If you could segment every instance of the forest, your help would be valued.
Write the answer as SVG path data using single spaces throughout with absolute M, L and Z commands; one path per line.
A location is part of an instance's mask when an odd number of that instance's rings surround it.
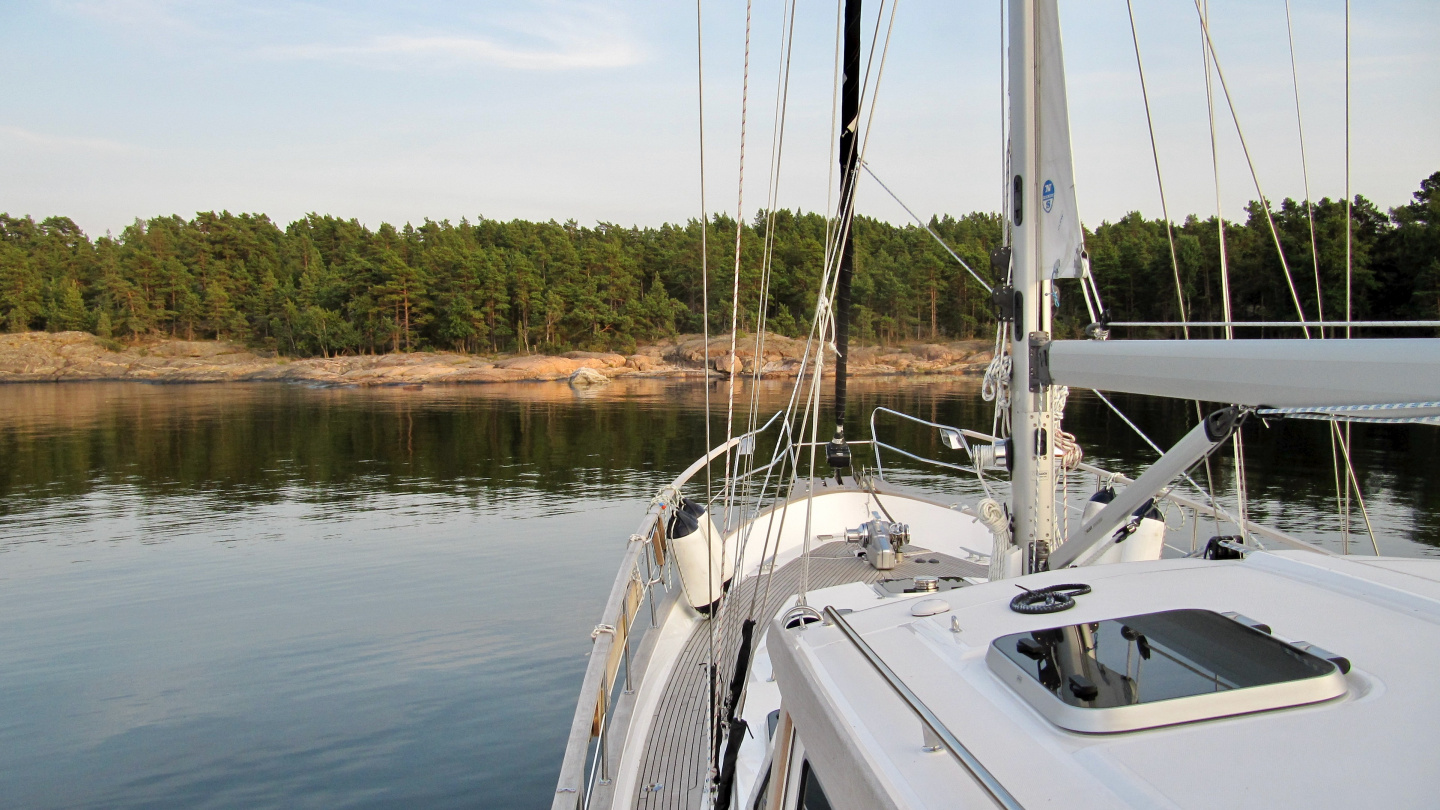
M 669 335 L 702 330 L 701 222 L 653 227 L 479 219 L 368 228 L 355 221 L 314 213 L 283 228 L 262 214 L 203 213 L 138 220 L 118 234 L 91 239 L 69 219 L 0 216 L 0 318 L 6 330 L 83 330 L 118 342 L 160 336 L 230 340 L 292 356 L 443 350 L 474 353 L 624 350 Z M 852 323 L 859 340 L 883 343 L 983 336 L 995 323 L 990 297 L 924 230 L 859 216 L 853 225 L 856 250 Z M 1326 198 L 1313 204 L 1314 246 L 1305 203 L 1286 198 L 1270 211 L 1283 250 L 1277 251 L 1262 203 L 1251 202 L 1242 221 L 1224 222 L 1224 248 L 1235 320 L 1297 320 L 1281 259 L 1282 252 L 1307 319 L 1342 319 L 1345 311 L 1345 202 Z M 1086 243 L 1103 301 L 1114 320 L 1170 321 L 1179 319 L 1178 272 L 1186 315 L 1193 321 L 1222 319 L 1220 222 L 1193 216 L 1171 226 L 1133 214 L 1087 229 Z M 1411 202 L 1384 212 L 1358 194 L 1353 200 L 1352 301 L 1356 319 L 1440 319 L 1440 175 L 1439 171 L 1422 181 Z M 761 268 L 768 240 L 772 267 L 766 314 L 769 329 L 793 336 L 807 332 L 823 261 L 826 220 L 821 214 L 781 210 L 759 213 L 741 229 L 741 329 L 755 329 Z M 1003 239 L 1004 220 L 994 212 L 932 218 L 929 228 L 984 277 L 992 277 L 990 253 Z M 717 215 L 707 224 L 711 330 L 728 331 L 736 221 Z M 1088 319 L 1077 287 L 1063 286 L 1057 332 L 1076 336 Z M 1296 329 L 1265 332 L 1298 336 Z

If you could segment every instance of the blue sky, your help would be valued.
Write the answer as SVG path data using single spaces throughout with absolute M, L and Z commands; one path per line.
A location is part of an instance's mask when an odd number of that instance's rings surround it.
M 135 218 L 215 209 L 262 212 L 283 223 L 313 211 L 357 218 L 368 224 L 479 216 L 652 224 L 694 217 L 699 209 L 693 2 L 241 2 L 237 0 L 5 0 L 0 15 L 0 212 L 71 216 L 90 233 L 118 230 Z M 999 3 L 901 0 L 868 153 L 874 170 L 920 214 L 998 209 L 1000 184 Z M 1384 206 L 1399 205 L 1440 162 L 1440 4 L 1418 0 L 1356 1 L 1353 8 L 1353 188 Z M 1091 224 L 1135 210 L 1157 217 L 1160 209 L 1124 0 L 1061 0 L 1081 214 Z M 707 185 L 709 210 L 753 212 L 765 204 L 776 96 L 781 1 L 754 2 L 744 202 L 737 200 L 745 5 L 711 0 L 705 3 Z M 1272 199 L 1303 194 L 1283 0 L 1211 0 L 1212 33 L 1264 190 Z M 1136 12 L 1172 216 L 1215 209 L 1198 26 L 1192 0 L 1141 0 Z M 826 205 L 835 12 L 833 0 L 800 0 L 778 205 L 820 210 Z M 1343 194 L 1343 1 L 1292 0 L 1312 194 Z M 1217 86 L 1222 198 L 1228 215 L 1257 195 Z M 897 222 L 906 215 L 873 185 L 862 186 L 860 210 Z

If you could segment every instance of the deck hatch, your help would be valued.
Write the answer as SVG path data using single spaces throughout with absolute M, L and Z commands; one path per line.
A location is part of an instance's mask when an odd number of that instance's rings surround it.
M 1000 637 L 993 642 L 987 657 L 991 669 L 1041 713 L 1061 727 L 1082 732 L 1119 732 L 1318 702 L 1345 694 L 1347 681 L 1332 662 L 1208 609 L 1183 609 L 1050 628 Z

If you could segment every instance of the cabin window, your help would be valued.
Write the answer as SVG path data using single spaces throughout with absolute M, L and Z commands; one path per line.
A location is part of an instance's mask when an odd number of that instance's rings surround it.
M 769 739 L 773 740 L 775 732 L 779 724 L 780 712 L 778 709 L 771 712 L 767 715 L 767 726 Z
M 802 765 L 801 786 L 797 806 L 801 810 L 831 810 L 831 806 L 814 771 L 807 760 Z

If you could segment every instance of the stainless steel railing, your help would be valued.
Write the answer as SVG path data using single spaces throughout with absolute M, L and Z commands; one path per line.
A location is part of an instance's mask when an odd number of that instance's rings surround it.
M 987 434 L 933 422 L 881 406 L 872 410 L 870 421 L 871 433 L 877 471 L 883 477 L 883 463 L 880 450 L 884 449 L 923 463 L 973 474 L 975 470 L 973 466 L 962 465 L 918 455 L 881 441 L 878 437 L 876 420 L 879 415 L 888 414 L 913 423 L 935 428 L 945 434 L 961 437 L 962 445 L 967 438 L 988 442 L 993 442 L 995 438 Z
M 648 512 L 630 542 L 598 624 L 592 633 L 593 643 L 570 732 L 552 807 L 556 810 L 588 807 L 597 785 L 610 785 L 610 728 L 618 691 L 629 692 L 633 686 L 632 661 L 632 638 L 643 606 L 648 606 L 650 627 L 656 626 L 656 584 L 670 589 L 671 571 L 665 549 L 659 510 Z
M 1334 553 L 1275 529 L 1238 518 L 1218 506 L 1171 490 L 1165 490 L 1156 497 L 1190 510 L 1197 515 L 1203 515 L 1244 526 L 1247 532 L 1282 544 L 1291 548 L 1307 550 L 1329 555 Z M 871 416 L 871 435 L 876 438 L 876 417 L 883 412 L 914 423 L 957 434 L 967 439 L 994 443 L 995 436 L 929 421 L 883 407 L 876 407 Z M 974 466 L 964 466 L 918 455 L 873 438 L 877 469 L 883 478 L 883 466 L 880 453 L 882 448 L 923 463 L 975 474 Z M 1132 483 L 1132 479 L 1082 461 L 1076 468 L 1120 484 Z
M 656 499 L 631 538 L 593 637 L 593 644 L 572 723 L 552 806 L 553 810 L 588 809 L 597 787 L 608 785 L 611 779 L 611 722 L 618 696 L 630 691 L 644 673 L 632 671 L 631 656 L 636 621 L 646 607 L 652 629 L 658 622 L 656 584 L 668 594 L 675 584 L 675 573 L 666 544 L 663 510 L 678 503 L 680 488 L 710 463 L 773 426 L 778 413 L 761 427 L 719 445 L 682 472 Z M 876 417 L 882 413 L 978 441 L 993 442 L 993 436 L 925 420 L 880 406 L 871 413 L 871 432 L 875 437 Z M 882 448 L 920 462 L 973 474 L 973 468 L 918 455 L 873 438 L 871 442 L 855 441 L 851 445 L 873 444 L 877 469 L 883 475 Z M 964 765 L 968 754 L 932 715 L 912 694 L 905 700 Z M 1216 507 L 1168 490 L 1158 496 L 1201 514 L 1213 514 L 1231 522 L 1237 520 Z M 1249 532 L 1297 548 L 1318 551 L 1324 550 L 1278 531 L 1245 520 Z M 878 668 L 885 666 L 836 613 L 833 619 Z M 1078 469 L 1125 484 L 1129 479 L 1083 462 Z M 795 453 L 811 443 L 791 441 L 786 429 L 781 453 Z M 773 460 L 748 472 L 750 476 L 771 470 L 777 462 Z M 905 686 L 895 678 L 891 685 Z
M 1023 810 L 1023 806 L 979 760 L 941 721 L 874 651 L 833 606 L 827 606 L 823 611 L 828 623 L 835 625 L 927 728 L 998 805 L 1009 810 Z
M 664 520 L 668 509 L 678 507 L 681 488 L 707 465 L 749 440 L 753 447 L 757 436 L 772 426 L 782 414 L 778 413 L 760 427 L 717 446 L 682 472 L 655 498 L 628 545 L 598 624 L 592 634 L 593 642 L 561 764 L 552 810 L 583 810 L 590 807 L 598 789 L 612 784 L 610 736 L 617 703 L 623 695 L 631 693 L 645 673 L 632 667 L 632 646 L 637 620 L 647 606 L 651 630 L 657 626 L 656 604 L 661 600 L 654 587 L 659 584 L 669 594 L 677 576 L 666 541 Z

